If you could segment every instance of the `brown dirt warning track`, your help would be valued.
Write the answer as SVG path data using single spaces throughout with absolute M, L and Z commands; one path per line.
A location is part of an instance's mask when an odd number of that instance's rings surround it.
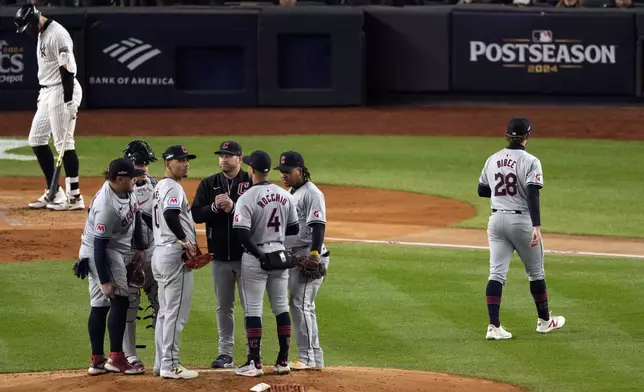
M 535 125 L 535 137 L 583 138 L 644 140 L 644 109 L 633 107 L 542 106 L 538 107 L 460 107 L 305 109 L 255 109 L 87 111 L 80 114 L 76 135 L 97 135 L 176 136 L 179 144 L 181 135 L 338 134 L 450 135 L 455 136 L 501 136 L 508 118 L 518 115 L 528 117 Z M 248 391 L 255 383 L 282 384 L 297 384 L 309 391 L 521 391 L 519 387 L 485 380 L 435 373 L 388 369 L 330 367 L 321 372 L 294 373 L 285 377 L 267 376 L 258 380 L 235 377 L 230 373 L 204 371 L 197 380 L 178 382 L 165 381 L 147 374 L 139 377 L 112 376 L 86 377 L 82 371 L 0 375 L 0 391 L 125 391 L 129 390 L 202 391 Z M 483 246 L 487 244 L 485 230 L 456 229 L 448 227 L 477 213 L 473 207 L 453 200 L 391 191 L 327 186 L 321 185 L 327 199 L 328 217 L 327 237 L 363 240 L 378 240 Z M 43 192 L 43 180 L 32 178 L 2 178 L 0 197 L 0 262 L 25 262 L 46 259 L 71 259 L 76 256 L 86 213 L 82 211 L 63 213 L 27 210 L 25 205 Z M 570 251 L 644 254 L 642 241 L 630 239 L 554 235 L 546 234 L 546 248 Z M 0 135 L 26 138 L 33 112 L 0 112 Z M 98 178 L 81 178 L 81 190 L 88 200 L 103 182 Z M 199 179 L 191 179 L 183 183 L 189 198 L 193 197 Z M 205 246 L 203 234 L 199 242 Z

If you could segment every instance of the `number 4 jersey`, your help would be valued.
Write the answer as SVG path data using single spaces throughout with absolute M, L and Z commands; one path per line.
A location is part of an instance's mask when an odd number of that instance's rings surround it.
M 478 183 L 491 187 L 491 208 L 499 210 L 513 210 L 528 211 L 527 194 L 527 185 L 534 185 L 543 188 L 543 174 L 540 160 L 522 149 L 504 148 L 487 159 Z
M 249 229 L 251 233 L 251 240 L 257 244 L 263 244 L 269 242 L 280 242 L 284 244 L 286 227 L 298 223 L 297 211 L 292 197 L 285 189 L 270 183 L 266 182 L 254 185 L 239 198 L 235 206 L 233 228 L 242 228 Z

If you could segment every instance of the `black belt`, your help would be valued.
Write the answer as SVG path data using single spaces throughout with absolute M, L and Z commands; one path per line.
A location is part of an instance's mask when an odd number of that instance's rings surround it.
M 282 241 L 267 241 L 269 242 L 261 243 L 257 243 L 256 246 L 262 246 L 270 244 L 282 244 Z
M 43 85 L 39 85 L 40 88 L 44 88 L 44 89 L 48 88 L 62 85 L 62 83 L 60 83 L 56 84 L 47 86 Z
M 492 212 L 506 212 L 516 214 L 521 214 L 524 212 L 517 210 L 504 210 L 492 209 Z

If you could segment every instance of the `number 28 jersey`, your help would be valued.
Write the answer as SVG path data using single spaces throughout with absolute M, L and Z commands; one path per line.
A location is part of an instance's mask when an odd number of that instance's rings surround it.
M 491 187 L 491 208 L 499 210 L 513 210 L 528 211 L 527 194 L 527 185 L 533 185 L 543 188 L 543 173 L 540 160 L 522 149 L 514 149 L 506 148 L 499 151 L 488 158 L 484 166 L 479 180 L 480 184 Z
M 280 242 L 284 244 L 286 227 L 298 223 L 298 217 L 295 203 L 291 194 L 279 186 L 269 183 L 260 183 L 253 186 L 238 199 L 235 208 L 232 228 L 242 228 L 249 229 L 251 233 L 251 240 L 258 245 L 269 242 Z

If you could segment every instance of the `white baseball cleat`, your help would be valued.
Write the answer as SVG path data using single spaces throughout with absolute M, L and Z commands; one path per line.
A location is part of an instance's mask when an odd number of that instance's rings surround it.
M 28 204 L 28 207 L 32 209 L 42 209 L 46 207 L 50 204 L 46 197 L 49 190 L 45 190 L 44 194 L 39 198 L 35 201 Z M 65 193 L 60 186 L 54 198 L 54 203 L 61 203 L 67 200 L 67 198 Z
M 171 371 L 165 370 L 161 370 L 159 375 L 163 378 L 168 379 L 193 379 L 198 377 L 198 372 L 193 370 L 189 370 L 181 365 L 176 365 Z
M 493 324 L 489 324 L 487 330 L 486 339 L 489 340 L 503 340 L 510 339 L 512 338 L 512 334 L 504 329 L 502 325 L 498 327 L 494 326 Z
M 563 327 L 566 321 L 563 316 L 553 316 L 551 313 L 549 320 L 544 320 L 538 317 L 536 331 L 540 333 L 547 333 L 559 328 Z
M 274 368 L 274 372 L 277 374 L 288 374 L 292 371 L 291 370 L 287 361 L 279 361 L 275 364 Z
M 236 375 L 250 377 L 258 377 L 264 374 L 263 372 L 261 364 L 258 366 L 255 365 L 255 361 L 251 360 L 243 365 L 233 370 Z
M 83 197 L 81 195 L 77 197 L 70 197 L 68 200 L 66 196 L 62 202 L 56 202 L 47 204 L 47 208 L 54 211 L 65 211 L 84 210 L 85 206 Z

